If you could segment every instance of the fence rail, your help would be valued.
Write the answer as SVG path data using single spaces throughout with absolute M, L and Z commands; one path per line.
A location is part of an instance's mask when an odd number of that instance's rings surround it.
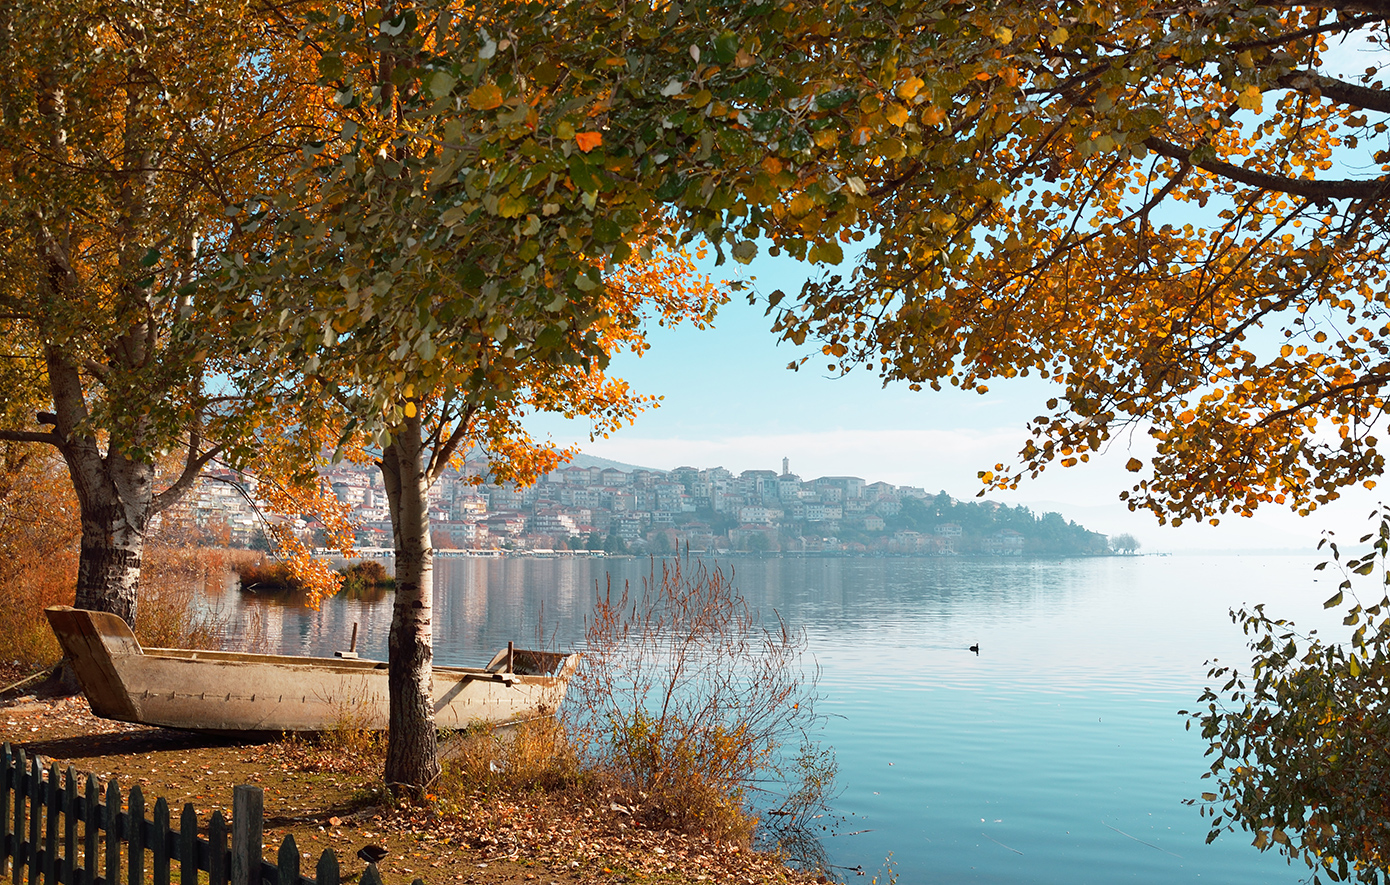
M 311 878 L 300 874 L 300 854 L 292 835 L 285 836 L 274 863 L 263 859 L 264 802 L 261 788 L 253 786 L 234 787 L 231 827 L 220 810 L 213 812 L 205 838 L 199 835 L 197 814 L 191 803 L 184 805 L 176 829 L 172 828 L 169 805 L 162 796 L 155 801 L 151 819 L 145 818 L 145 799 L 139 786 L 133 786 L 124 801 L 115 780 L 108 782 L 104 797 L 94 774 L 79 775 L 71 765 L 62 774 L 52 760 L 45 771 L 42 757 L 15 750 L 6 742 L 0 755 L 0 877 L 8 870 L 15 885 L 90 885 L 157 885 L 174 885 L 172 866 L 178 864 L 178 885 L 199 885 L 199 872 L 207 873 L 206 885 L 342 885 L 339 861 L 332 849 L 324 849 Z M 381 885 L 380 874 L 375 864 L 368 864 L 359 885 Z M 424 885 L 418 878 L 411 885 Z

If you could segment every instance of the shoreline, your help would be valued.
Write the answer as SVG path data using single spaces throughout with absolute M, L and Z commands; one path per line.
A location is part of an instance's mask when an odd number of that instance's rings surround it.
M 439 803 L 416 806 L 391 801 L 365 759 L 347 757 L 294 738 L 256 743 L 115 722 L 94 717 L 83 695 L 52 698 L 23 695 L 0 705 L 0 741 L 94 775 L 103 783 L 115 778 L 123 790 L 138 783 L 149 807 L 161 796 L 175 809 L 192 802 L 204 826 L 215 808 L 229 814 L 233 785 L 255 783 L 265 791 L 265 852 L 272 858 L 286 835 L 292 835 L 310 867 L 324 848 L 334 848 L 347 876 L 360 870 L 355 851 L 367 844 L 382 845 L 389 853 L 379 866 L 385 885 L 406 885 L 418 877 L 428 885 L 527 883 L 562 885 L 609 885 L 633 882 L 692 883 L 734 881 L 786 885 L 807 885 L 827 878 L 793 870 L 772 855 L 715 842 L 699 835 L 648 827 L 609 797 L 572 793 L 478 791 L 446 809 Z

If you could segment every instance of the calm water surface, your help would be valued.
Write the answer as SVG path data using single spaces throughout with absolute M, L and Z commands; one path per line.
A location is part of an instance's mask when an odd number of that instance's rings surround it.
M 1210 657 L 1249 662 L 1242 637 L 1226 615 L 1230 607 L 1265 601 L 1270 612 L 1337 635 L 1320 603 L 1331 594 L 1331 577 L 1315 583 L 1312 557 L 1243 556 L 1150 556 L 1059 561 L 963 559 L 733 559 L 736 582 L 750 602 L 806 630 L 820 671 L 827 741 L 837 749 L 843 791 L 834 806 L 845 821 L 825 841 L 834 864 L 875 873 L 889 856 L 902 882 L 1061 883 L 1145 882 L 1296 883 L 1307 871 L 1252 848 L 1244 834 L 1228 834 L 1205 846 L 1206 822 L 1180 801 L 1203 791 L 1204 744 L 1176 712 L 1196 705 Z M 577 646 L 598 584 L 640 579 L 650 566 L 645 559 L 449 559 L 437 561 L 435 659 L 442 664 L 481 664 L 509 640 Z M 321 655 L 346 646 L 354 622 L 360 623 L 359 652 L 384 659 L 390 598 L 371 600 L 330 600 L 320 612 L 247 602 L 259 615 L 274 651 Z M 234 610 L 244 604 L 230 593 L 221 602 Z

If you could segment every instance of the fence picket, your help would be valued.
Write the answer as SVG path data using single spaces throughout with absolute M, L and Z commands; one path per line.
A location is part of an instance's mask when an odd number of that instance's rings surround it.
M 24 823 L 25 819 L 24 806 L 25 799 L 29 796 L 28 785 L 25 784 L 26 765 L 24 757 L 24 750 L 20 750 L 14 762 L 14 867 L 11 871 L 14 875 L 14 885 L 19 885 L 25 860 L 26 846 L 24 842 Z
M 231 826 L 222 811 L 214 811 L 205 840 L 200 838 L 196 808 L 189 802 L 183 807 L 177 831 L 173 830 L 168 800 L 159 796 L 154 803 L 151 820 L 145 820 L 143 791 L 134 785 L 124 801 L 117 781 L 111 780 L 103 792 L 94 774 L 86 773 L 79 793 L 80 775 L 72 765 L 60 772 L 56 762 L 4 744 L 0 749 L 0 876 L 8 869 L 15 885 L 93 885 L 173 885 L 172 865 L 177 860 L 180 870 L 179 885 L 200 885 L 199 870 L 207 871 L 206 885 L 343 885 L 339 860 L 332 848 L 322 851 L 312 880 L 301 873 L 301 856 L 293 836 L 284 838 L 273 864 L 263 860 L 264 795 L 261 788 L 245 785 L 234 788 Z M 381 874 L 375 864 L 369 864 L 359 885 L 382 885 Z M 146 850 L 152 854 L 146 883 Z M 411 885 L 425 885 L 417 878 Z
M 164 797 L 159 797 L 154 805 L 151 839 L 152 858 L 151 867 L 153 882 L 157 885 L 164 885 L 171 881 L 170 854 L 170 827 L 168 803 Z
M 340 870 L 336 854 L 330 849 L 325 849 L 321 855 L 316 868 L 316 885 L 340 885 Z
M 121 796 L 117 782 L 113 778 L 108 784 L 104 812 L 103 829 L 106 833 L 105 842 L 105 852 L 104 881 L 105 885 L 118 885 L 120 869 L 121 825 L 120 809 L 122 802 Z
M 228 885 L 228 860 L 227 827 L 221 810 L 215 810 L 209 826 L 209 852 L 208 863 L 209 885 Z
M 72 885 L 95 885 L 99 872 L 98 860 L 99 856 L 98 840 L 100 828 L 100 789 L 95 775 L 89 771 L 86 777 L 82 811 L 83 825 L 83 863 L 80 881 L 75 881 Z
M 30 761 L 27 784 L 29 795 L 29 825 L 26 855 L 27 863 L 27 885 L 35 885 L 39 872 L 39 852 L 43 814 L 42 799 L 42 758 L 36 754 Z
M 198 856 L 197 815 L 192 803 L 186 803 L 181 814 L 180 823 L 178 857 L 180 868 L 180 885 L 198 885 Z
M 293 837 L 291 833 L 285 837 L 277 855 L 278 885 L 299 885 L 299 873 L 300 855 Z
M 62 795 L 63 835 L 63 853 L 58 859 L 58 875 L 55 883 L 66 883 L 72 885 L 76 853 L 77 801 L 77 772 L 73 766 L 69 764 L 64 773 Z
M 0 757 L 0 853 L 4 853 L 0 860 L 0 876 L 7 871 L 11 856 L 15 850 L 13 842 L 9 813 L 10 807 L 10 791 L 14 781 L 12 772 L 13 752 L 9 743 L 5 742 Z
M 58 866 L 57 862 L 60 806 L 59 795 L 60 776 L 56 760 L 50 760 L 47 782 L 41 787 L 46 811 L 44 847 L 41 868 L 45 885 L 56 885 L 55 872 Z
M 127 796 L 127 806 L 125 836 L 127 847 L 127 885 L 144 885 L 144 856 L 145 852 L 144 825 L 144 809 L 143 794 L 139 786 L 134 785 Z

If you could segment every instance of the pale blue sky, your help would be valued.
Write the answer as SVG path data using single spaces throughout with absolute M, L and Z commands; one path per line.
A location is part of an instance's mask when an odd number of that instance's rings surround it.
M 1025 424 L 1057 389 L 1036 379 L 992 384 L 988 395 L 910 390 L 900 383 L 884 388 L 873 373 L 860 371 L 838 378 L 827 377 L 824 360 L 815 359 L 798 373 L 786 370 L 787 363 L 813 350 L 778 343 L 762 310 L 738 300 L 721 309 L 714 329 L 653 329 L 651 350 L 643 357 L 623 356 L 611 368 L 641 392 L 663 395 L 664 403 L 609 439 L 587 442 L 587 426 L 544 417 L 532 426 L 562 443 L 579 442 L 588 454 L 653 468 L 722 466 L 736 473 L 749 469 L 780 469 L 783 456 L 791 459 L 791 470 L 806 479 L 822 475 L 853 475 L 970 498 L 980 489 L 977 472 L 1011 460 L 1026 437 Z M 1134 481 L 1121 467 L 1130 454 L 1122 440 L 1105 457 L 1073 469 L 1054 468 L 1010 495 L 990 495 L 997 500 L 1057 511 L 1107 535 L 1127 531 L 1139 537 L 1147 550 L 1313 547 L 1323 527 L 1334 527 L 1345 537 L 1362 534 L 1376 498 L 1368 494 L 1355 496 L 1305 520 L 1274 507 L 1252 519 L 1229 517 L 1218 527 L 1164 528 L 1146 514 L 1130 514 L 1116 497 Z M 797 291 L 808 270 L 794 262 L 760 257 L 749 267 L 714 267 L 715 276 L 754 275 L 758 291 Z M 1146 436 L 1133 442 L 1141 457 Z

